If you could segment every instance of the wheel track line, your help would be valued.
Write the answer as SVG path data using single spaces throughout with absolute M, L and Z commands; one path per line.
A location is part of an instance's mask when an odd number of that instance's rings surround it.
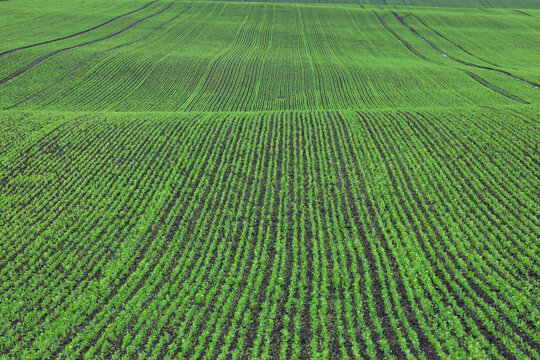
M 394 12 L 391 12 L 396 18 L 403 26 L 409 30 L 416 36 L 420 38 L 436 51 L 447 58 L 467 66 L 498 72 L 502 74 L 506 75 L 517 80 L 528 84 L 537 89 L 540 89 L 540 84 L 527 80 L 512 74 L 507 71 L 485 66 L 475 64 L 465 61 L 456 58 L 443 52 L 441 49 L 421 35 L 412 27 L 405 22 L 404 19 Z
M 0 85 L 2 85 L 9 81 L 14 79 L 19 76 L 27 72 L 50 58 L 54 56 L 73 49 L 78 48 L 109 39 L 119 35 L 142 23 L 147 20 L 160 14 L 164 12 L 173 6 L 174 2 L 166 6 L 162 9 L 142 19 L 137 21 L 126 27 L 114 33 L 107 36 L 80 44 L 72 46 L 57 50 L 45 55 L 23 68 L 0 80 Z
M 66 75 L 55 82 L 36 93 L 22 100 L 17 103 L 6 108 L 4 110 L 12 109 L 31 101 L 38 97 L 50 89 L 54 87 L 65 80 L 70 77 L 82 67 L 97 57 L 105 53 L 119 49 L 123 47 L 131 45 L 145 40 L 171 22 L 175 20 L 191 9 L 193 3 L 190 3 L 187 7 L 174 17 L 168 20 L 154 28 L 151 32 L 138 39 L 134 41 L 127 42 L 123 44 L 98 52 L 94 54 L 90 57 L 82 61 L 69 71 Z
M 29 45 L 5 51 L 0 54 L 0 58 L 8 54 L 18 51 L 46 44 L 48 44 L 74 37 L 87 33 L 100 28 L 117 20 L 124 17 L 140 11 L 144 9 L 157 2 L 157 0 L 155 0 L 148 3 L 142 7 L 138 9 L 132 11 L 118 16 L 98 25 L 83 31 L 69 35 L 58 38 Z
M 521 10 L 515 10 L 517 13 L 531 17 L 535 17 L 534 16 L 528 13 Z
M 500 65 L 491 62 L 477 56 L 462 47 L 462 46 L 451 40 L 447 37 L 438 31 L 434 28 L 426 24 L 424 20 L 417 15 L 412 13 L 410 13 L 406 15 L 401 18 L 403 19 L 408 16 L 414 17 L 416 19 L 425 27 L 440 37 L 453 45 L 464 52 L 473 57 L 474 57 L 479 60 L 494 66 L 500 67 Z
M 449 67 L 455 70 L 460 71 L 464 73 L 477 82 L 495 92 L 512 100 L 519 102 L 523 104 L 531 104 L 524 100 L 489 82 L 477 75 L 473 73 L 463 69 L 459 68 L 451 67 L 445 64 L 430 59 L 426 57 L 420 53 L 406 41 L 403 39 L 383 21 L 382 17 L 374 11 L 373 12 L 379 21 L 382 26 L 389 32 L 398 40 L 410 51 L 417 56 L 426 61 L 442 66 Z

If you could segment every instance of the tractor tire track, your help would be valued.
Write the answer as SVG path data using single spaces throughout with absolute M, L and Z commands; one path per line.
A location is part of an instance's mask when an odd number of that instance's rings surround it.
M 415 14 L 410 13 L 404 16 L 403 15 L 403 19 L 408 16 L 414 17 L 417 21 L 418 21 L 425 27 L 440 37 L 453 45 L 469 55 L 479 60 L 494 66 L 500 67 L 500 65 L 494 63 L 479 57 L 473 54 L 467 50 L 465 49 L 460 45 L 449 39 L 449 38 L 442 34 L 434 28 L 426 24 L 423 19 L 418 16 Z
M 90 28 L 86 30 L 82 31 L 69 35 L 49 40 L 16 48 L 9 50 L 0 53 L 0 57 L 22 50 L 42 45 L 48 44 L 67 39 L 75 37 L 98 29 L 119 19 L 132 14 L 140 11 L 144 9 L 157 2 L 157 0 L 154 0 L 140 8 L 124 14 L 118 16 L 96 26 Z
M 394 12 L 392 13 L 400 23 L 414 34 L 425 42 L 431 47 L 445 57 L 464 65 L 497 72 L 509 76 L 519 81 L 526 83 L 535 88 L 540 89 L 540 84 L 527 80 L 512 74 L 504 70 L 497 69 L 490 67 L 475 64 L 465 61 L 456 58 L 443 52 L 441 49 L 418 33 L 418 32 L 404 21 L 403 18 Z
M 121 34 L 142 23 L 147 20 L 160 14 L 172 7 L 175 3 L 171 3 L 159 11 L 158 11 L 142 19 L 137 21 L 126 27 L 114 33 L 107 36 L 80 44 L 68 47 L 54 51 L 48 54 L 41 57 L 25 67 L 0 80 L 0 86 L 7 82 L 25 73 L 40 64 L 52 57 L 72 49 L 79 48 L 84 46 L 89 45 L 112 38 Z
M 523 15 L 529 16 L 530 17 L 534 17 L 534 16 L 523 11 L 519 10 L 516 10 L 514 11 Z
M 512 100 L 519 102 L 523 104 L 530 104 L 530 103 L 506 91 L 491 83 L 477 75 L 463 69 L 450 67 L 454 69 L 463 72 L 471 78 L 479 83 L 484 86 L 495 92 Z M 373 11 L 374 14 L 377 18 L 381 25 L 414 54 L 424 60 L 438 65 L 451 67 L 445 64 L 432 60 L 426 57 L 420 53 L 406 41 L 402 38 L 384 22 L 380 15 Z
M 20 106 L 26 103 L 31 101 L 40 96 L 47 91 L 70 77 L 82 67 L 84 66 L 100 55 L 128 46 L 132 45 L 136 43 L 144 41 L 161 29 L 184 14 L 192 8 L 192 2 L 186 8 L 174 17 L 155 27 L 152 31 L 140 38 L 136 40 L 132 41 L 98 52 L 94 54 L 90 57 L 84 60 L 78 64 L 73 68 L 66 75 L 47 87 L 34 94 L 19 102 L 4 109 L 5 110 L 9 110 Z

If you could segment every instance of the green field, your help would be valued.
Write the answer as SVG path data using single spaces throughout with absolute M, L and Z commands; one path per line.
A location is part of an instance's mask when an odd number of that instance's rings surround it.
M 106 0 L 68 1 L 0 0 L 0 349 L 2 359 L 539 359 L 540 350 L 540 2 L 531 0 L 413 0 L 310 2 L 270 2 Z

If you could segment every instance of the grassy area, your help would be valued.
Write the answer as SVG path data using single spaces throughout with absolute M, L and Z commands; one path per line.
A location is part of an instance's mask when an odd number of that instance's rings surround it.
M 540 25 L 534 1 L 362 1 L 352 4 L 126 1 L 37 2 L 0 1 L 0 94 L 0 262 L 0 359 L 88 358 L 157 359 L 169 358 L 298 359 L 314 358 L 535 359 L 540 357 L 539 215 Z

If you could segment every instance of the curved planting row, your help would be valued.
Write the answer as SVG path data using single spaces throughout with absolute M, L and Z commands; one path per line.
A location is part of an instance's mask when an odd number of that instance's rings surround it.
M 463 11 L 417 10 L 401 15 L 402 9 L 391 12 L 348 6 L 306 6 L 286 4 L 243 4 L 223 2 L 157 2 L 142 10 L 80 35 L 8 54 L 0 59 L 0 105 L 4 109 L 40 109 L 72 111 L 236 111 L 317 110 L 480 105 L 487 106 L 511 105 L 516 102 L 534 103 L 539 99 L 537 66 L 529 43 L 534 44 L 537 31 L 533 18 L 520 21 L 520 15 L 501 10 L 496 12 L 470 11 L 471 20 L 463 21 Z M 469 40 L 471 25 L 487 29 L 476 39 Z M 509 29 L 499 45 L 494 37 L 500 29 Z M 500 61 L 501 54 L 516 53 L 516 60 Z M 492 58 L 500 67 L 488 63 Z
M 10 357 L 41 358 L 143 357 L 148 358 L 388 358 L 471 358 L 530 359 L 539 357 L 538 279 L 540 272 L 537 240 L 540 235 L 538 188 L 537 111 L 526 107 L 494 109 L 373 112 L 278 112 L 243 114 L 65 114 L 60 118 L 44 115 L 3 115 L 1 135 L 10 148 L 1 154 L 0 251 L 0 354 Z

